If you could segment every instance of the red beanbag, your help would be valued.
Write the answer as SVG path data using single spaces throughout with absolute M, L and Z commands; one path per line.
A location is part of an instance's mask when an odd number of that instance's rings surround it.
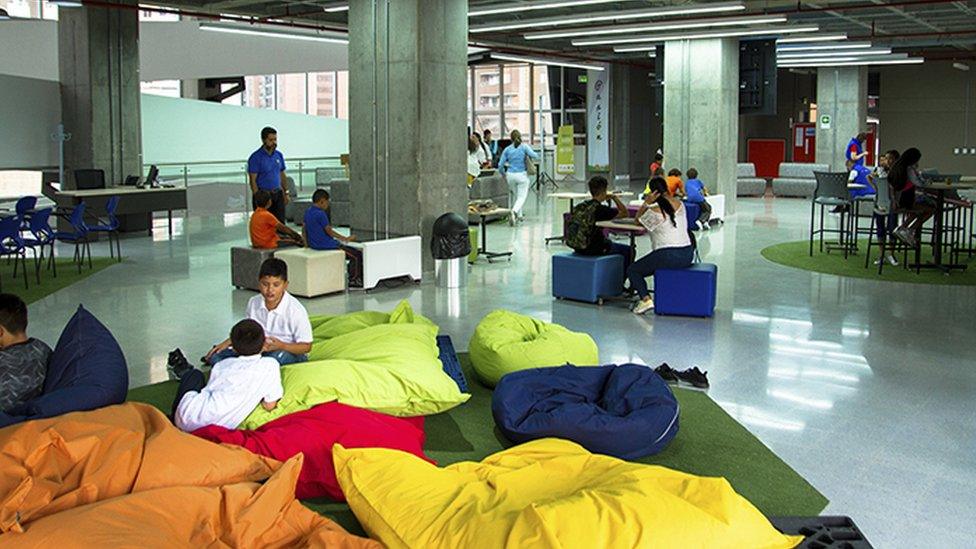
M 304 461 L 296 488 L 296 497 L 300 499 L 325 496 L 337 501 L 346 501 L 337 481 L 332 455 L 333 444 L 339 443 L 346 448 L 386 448 L 408 452 L 433 463 L 423 452 L 424 437 L 424 417 L 399 418 L 330 401 L 301 412 L 289 414 L 263 425 L 255 430 L 235 430 L 213 425 L 196 430 L 192 434 L 211 441 L 242 446 L 256 454 L 284 461 L 299 453 L 304 453 Z

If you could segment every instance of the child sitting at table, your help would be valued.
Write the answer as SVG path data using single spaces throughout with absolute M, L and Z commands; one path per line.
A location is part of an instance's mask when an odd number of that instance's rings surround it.
M 587 182 L 591 198 L 575 206 L 571 213 L 566 232 L 566 242 L 577 254 L 593 256 L 618 254 L 624 258 L 624 274 L 633 259 L 633 251 L 629 245 L 611 242 L 595 223 L 630 216 L 626 206 L 617 195 L 608 194 L 608 180 L 602 176 L 594 176 Z M 604 205 L 609 200 L 613 200 L 615 208 Z
M 686 194 L 685 185 L 682 179 L 682 171 L 676 168 L 672 168 L 668 173 L 666 180 L 667 188 L 670 197 L 683 198 Z
M 705 198 L 709 193 L 702 181 L 698 179 L 698 171 L 694 168 L 689 168 L 687 173 L 688 179 L 684 184 L 686 195 L 685 202 L 697 204 L 701 210 L 695 224 L 701 229 L 706 230 L 710 229 L 709 221 L 712 213 L 712 208 Z
M 265 190 L 258 190 L 253 194 L 252 203 L 254 210 L 249 222 L 249 231 L 252 247 L 262 249 L 275 249 L 286 245 L 304 246 L 304 242 L 301 236 L 295 231 L 289 228 L 278 220 L 269 210 L 272 204 L 272 196 L 270 192 Z

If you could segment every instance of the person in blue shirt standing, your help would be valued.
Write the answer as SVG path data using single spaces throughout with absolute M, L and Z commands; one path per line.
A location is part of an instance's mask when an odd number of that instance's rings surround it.
M 330 196 L 327 190 L 317 189 L 312 196 L 313 206 L 307 209 L 304 218 L 304 229 L 306 241 L 309 248 L 317 250 L 343 250 L 349 259 L 347 270 L 349 287 L 362 287 L 362 250 L 347 245 L 356 239 L 351 235 L 347 237 L 337 232 L 331 225 L 328 213 Z
M 269 210 L 281 223 L 285 223 L 285 205 L 291 200 L 287 189 L 285 172 L 286 168 L 284 157 L 281 152 L 277 150 L 277 131 L 271 127 L 265 127 L 261 131 L 262 146 L 250 155 L 247 168 L 250 187 L 252 194 L 260 190 L 266 190 L 271 194 L 272 202 Z
M 514 196 L 514 202 L 511 208 L 510 219 L 510 224 L 514 225 L 516 221 L 524 221 L 523 207 L 529 191 L 530 181 L 527 173 L 526 156 L 537 161 L 540 157 L 529 145 L 522 143 L 521 133 L 517 130 L 512 130 L 511 135 L 512 143 L 504 149 L 499 159 L 498 166 L 499 173 L 505 178 L 510 191 Z
M 684 184 L 686 195 L 684 201 L 687 203 L 694 203 L 699 205 L 700 211 L 696 224 L 703 230 L 710 229 L 709 221 L 711 216 L 712 208 L 705 198 L 708 194 L 707 189 L 698 177 L 699 174 L 695 168 L 690 168 L 687 172 L 688 179 Z

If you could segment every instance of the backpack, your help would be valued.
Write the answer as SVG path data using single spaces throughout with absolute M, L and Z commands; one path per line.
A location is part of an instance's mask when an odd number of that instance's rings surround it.
M 566 245 L 577 251 L 583 251 L 588 249 L 590 245 L 593 233 L 597 229 L 595 225 L 596 219 L 596 211 L 600 204 L 594 200 L 588 200 L 574 207 L 571 213 L 566 228 Z

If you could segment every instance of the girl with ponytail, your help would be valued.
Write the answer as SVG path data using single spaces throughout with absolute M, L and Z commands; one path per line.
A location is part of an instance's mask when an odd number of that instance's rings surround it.
M 690 266 L 693 260 L 694 250 L 688 230 L 687 216 L 683 203 L 669 195 L 666 181 L 660 177 L 653 177 L 648 184 L 649 192 L 644 195 L 644 203 L 637 213 L 636 219 L 647 229 L 653 245 L 653 251 L 635 262 L 628 268 L 627 273 L 631 289 L 637 292 L 640 299 L 633 309 L 634 314 L 643 314 L 655 307 L 647 287 L 646 278 L 653 275 L 656 270 L 663 268 L 684 268 Z

